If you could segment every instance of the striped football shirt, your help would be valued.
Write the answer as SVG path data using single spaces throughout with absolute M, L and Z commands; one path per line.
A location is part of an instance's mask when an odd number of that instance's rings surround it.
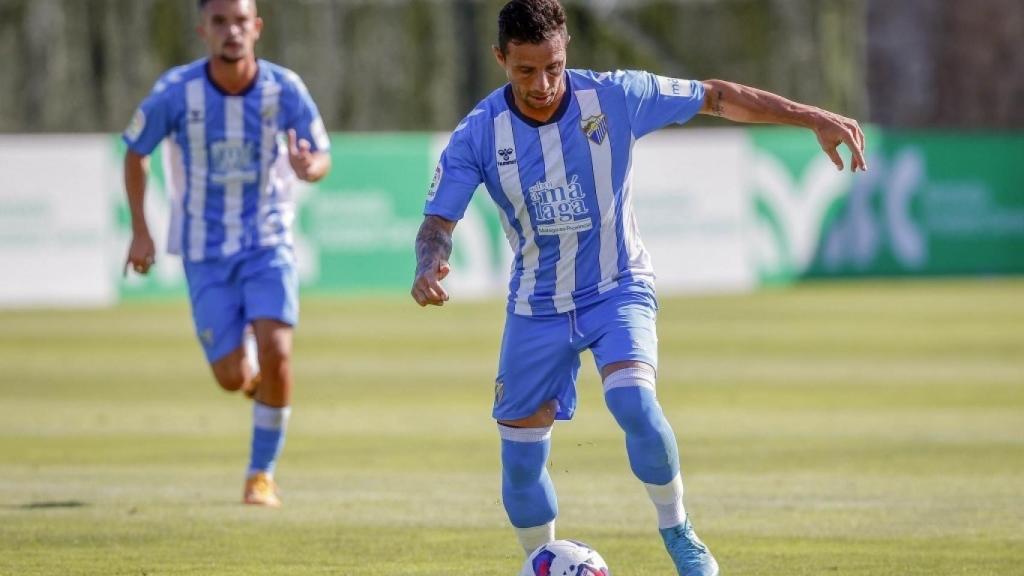
M 245 249 L 292 244 L 293 238 L 294 203 L 291 188 L 295 178 L 289 164 L 285 132 L 295 128 L 298 137 L 310 141 L 312 151 L 328 151 L 329 142 L 322 119 L 306 87 L 294 72 L 264 60 L 258 60 L 258 73 L 253 83 L 239 95 L 228 95 L 211 81 L 206 58 L 165 72 L 141 105 L 122 136 L 129 149 L 143 156 L 149 155 L 161 141 L 165 142 L 164 158 L 167 169 L 166 179 L 172 203 L 168 251 L 193 261 L 221 258 Z
M 423 213 L 456 221 L 462 218 L 474 191 L 483 184 L 496 206 L 514 256 L 509 285 L 508 311 L 521 315 L 548 315 L 566 312 L 601 300 L 611 289 L 637 282 L 654 283 L 650 259 L 640 239 L 632 206 L 632 150 L 637 139 L 665 125 L 685 123 L 702 108 L 704 93 L 701 82 L 670 78 L 637 71 L 602 73 L 580 70 L 566 70 L 566 93 L 557 111 L 544 124 L 522 115 L 516 108 L 509 84 L 484 99 L 455 129 L 435 171 Z

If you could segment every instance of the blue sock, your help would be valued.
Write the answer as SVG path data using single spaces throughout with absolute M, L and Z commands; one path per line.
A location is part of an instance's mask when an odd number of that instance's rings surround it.
M 253 415 L 253 432 L 251 446 L 251 453 L 248 476 L 258 472 L 263 472 L 272 475 L 277 461 L 285 442 L 285 435 L 287 424 L 291 411 L 290 407 L 276 408 L 254 402 Z
M 505 508 L 512 525 L 517 528 L 528 528 L 540 526 L 552 521 L 557 515 L 557 502 L 555 492 L 546 465 L 550 449 L 550 436 L 551 428 L 513 428 L 498 424 L 501 437 L 502 483 L 502 495 Z
M 679 460 L 677 443 L 672 429 L 665 417 L 652 387 L 636 385 L 626 385 L 607 389 L 605 393 L 605 401 L 616 420 L 625 433 L 627 452 L 632 470 L 639 479 L 646 484 L 663 485 L 670 483 L 679 472 Z

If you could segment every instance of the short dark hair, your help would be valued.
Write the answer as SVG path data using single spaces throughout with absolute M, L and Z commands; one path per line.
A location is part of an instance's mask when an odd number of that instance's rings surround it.
M 508 42 L 539 44 L 559 34 L 566 35 L 566 14 L 558 0 L 511 0 L 501 10 L 498 17 L 498 46 L 502 53 L 507 53 Z
M 200 11 L 210 2 L 213 0 L 198 0 L 197 4 Z

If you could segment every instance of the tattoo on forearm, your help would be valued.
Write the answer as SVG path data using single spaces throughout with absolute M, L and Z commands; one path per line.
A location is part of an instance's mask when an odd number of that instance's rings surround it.
M 721 117 L 724 115 L 723 98 L 723 93 L 720 89 L 717 93 L 717 100 L 713 100 L 712 111 L 716 116 Z
M 420 228 L 416 240 L 417 264 L 417 276 L 441 260 L 447 261 L 451 255 L 452 247 L 452 239 L 451 234 L 436 218 L 426 218 Z

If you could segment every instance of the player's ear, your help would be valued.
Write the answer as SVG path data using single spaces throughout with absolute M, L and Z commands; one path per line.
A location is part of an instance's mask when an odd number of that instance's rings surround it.
M 259 39 L 262 31 L 263 25 L 263 19 L 257 16 L 254 22 L 256 34 L 256 39 Z
M 505 67 L 506 61 L 505 55 L 499 47 L 495 45 L 492 45 L 492 51 L 498 64 L 503 68 Z

